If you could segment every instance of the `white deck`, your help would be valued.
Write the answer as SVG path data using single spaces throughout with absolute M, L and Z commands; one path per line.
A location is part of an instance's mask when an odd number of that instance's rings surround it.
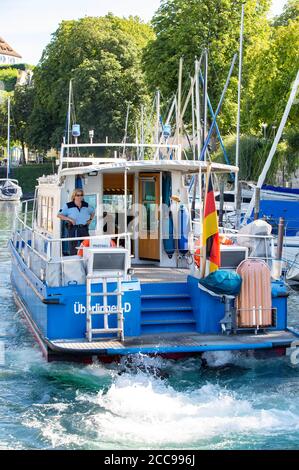
M 147 283 L 180 282 L 187 282 L 187 277 L 190 273 L 189 269 L 179 268 L 165 268 L 156 266 L 146 265 L 140 265 L 134 266 L 133 264 L 134 273 L 133 277 L 138 279 L 142 283 Z

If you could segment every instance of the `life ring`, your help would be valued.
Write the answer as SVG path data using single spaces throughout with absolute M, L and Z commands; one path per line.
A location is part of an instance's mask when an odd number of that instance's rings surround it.
M 224 245 L 229 246 L 233 245 L 233 241 L 228 237 L 222 234 L 222 235 L 219 236 L 220 244 Z
M 90 245 L 90 240 L 83 240 L 78 251 L 78 256 L 83 257 L 84 252 L 84 248 L 89 247 Z M 113 248 L 117 247 L 117 246 L 116 242 L 112 239 L 110 241 L 110 247 L 114 247 Z
M 199 240 L 196 242 L 195 243 L 194 260 L 195 265 L 199 268 L 200 268 L 200 262 L 201 258 L 200 253 L 200 244 Z
M 90 240 L 83 240 L 81 244 L 80 245 L 80 249 L 78 251 L 78 256 L 83 257 L 84 250 L 82 249 L 85 247 L 89 247 L 90 245 Z

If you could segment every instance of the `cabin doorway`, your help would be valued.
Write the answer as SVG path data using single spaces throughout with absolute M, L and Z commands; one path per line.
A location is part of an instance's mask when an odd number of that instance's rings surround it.
M 139 176 L 139 203 L 140 207 L 139 214 L 139 258 L 149 260 L 160 261 L 160 235 L 159 231 L 160 223 L 160 173 L 141 173 Z

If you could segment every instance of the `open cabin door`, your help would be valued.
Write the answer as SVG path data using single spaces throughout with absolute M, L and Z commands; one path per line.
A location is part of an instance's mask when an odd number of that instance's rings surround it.
M 160 261 L 160 236 L 159 232 L 160 214 L 160 173 L 139 173 L 139 203 L 140 207 L 139 216 L 139 258 Z

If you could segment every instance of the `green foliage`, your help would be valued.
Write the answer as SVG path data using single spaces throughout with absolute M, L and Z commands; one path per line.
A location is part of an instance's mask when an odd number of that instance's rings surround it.
M 34 77 L 35 87 L 35 98 L 33 111 L 30 120 L 30 129 L 28 137 L 32 147 L 45 150 L 52 146 L 59 146 L 66 127 L 66 120 L 69 80 L 73 79 L 73 85 L 76 108 L 76 120 L 81 124 L 82 140 L 87 140 L 89 128 L 95 129 L 95 140 L 103 140 L 107 136 L 114 140 L 122 140 L 124 132 L 127 104 L 130 103 L 130 120 L 132 124 L 139 111 L 141 104 L 147 102 L 147 93 L 141 69 L 141 50 L 153 35 L 150 27 L 137 18 L 121 19 L 110 14 L 105 17 L 96 18 L 86 17 L 77 21 L 63 21 L 53 35 L 51 43 L 46 47 L 39 65 L 36 69 Z
M 35 67 L 32 65 L 24 63 L 20 63 L 20 64 L 0 65 L 0 70 L 5 69 L 11 69 L 24 71 L 27 70 L 31 70 L 33 71 Z
M 4 90 L 8 92 L 13 91 L 17 81 L 18 75 L 18 71 L 15 69 L 11 67 L 8 68 L 0 67 L 0 83 L 2 82 L 4 85 Z
M 269 135 L 266 139 L 262 137 L 258 137 L 254 135 L 243 135 L 240 139 L 240 153 L 239 166 L 240 170 L 239 175 L 240 180 L 249 181 L 257 181 L 266 161 L 273 143 L 273 139 L 274 135 Z M 286 177 L 290 177 L 298 168 L 299 164 L 299 129 L 291 130 L 284 134 L 282 139 L 277 148 L 276 153 L 266 178 L 266 183 L 271 184 L 275 184 L 278 171 L 285 170 Z M 225 136 L 224 143 L 230 160 L 233 165 L 235 159 L 236 135 Z M 223 162 L 223 156 L 222 152 L 219 148 L 212 156 L 213 161 Z
M 274 20 L 273 25 L 276 26 L 286 26 L 288 25 L 290 20 L 295 20 L 299 15 L 299 0 L 289 0 L 285 5 L 283 9 L 283 11 L 281 15 L 275 17 Z
M 159 86 L 164 96 L 170 97 L 177 88 L 178 65 L 180 57 L 184 56 L 185 82 L 189 84 L 188 73 L 193 73 L 195 56 L 200 57 L 204 48 L 208 48 L 209 56 L 209 92 L 212 103 L 215 109 L 219 100 L 234 53 L 238 51 L 242 0 L 164 0 L 152 21 L 157 38 L 150 42 L 144 53 L 144 65 L 148 81 L 153 89 Z M 252 74 L 260 51 L 265 48 L 270 31 L 266 15 L 271 2 L 267 0 L 247 0 L 245 10 L 244 60 L 243 71 L 243 102 L 247 100 L 246 95 L 251 93 Z M 236 126 L 237 76 L 236 66 L 219 120 L 223 132 L 227 132 Z
M 287 148 L 284 156 L 286 163 L 286 170 L 288 175 L 291 175 L 297 171 L 299 167 L 299 128 L 292 128 L 294 129 L 289 129 L 285 135 L 285 139 L 287 143 Z
M 29 130 L 29 121 L 31 113 L 33 108 L 34 96 L 34 90 L 33 86 L 29 83 L 25 84 L 27 85 L 16 86 L 13 97 L 11 111 L 12 109 L 12 121 L 13 125 L 12 130 L 12 136 L 15 140 L 20 142 L 22 147 L 23 153 L 23 157 L 25 153 L 25 146 L 27 142 L 27 137 Z
M 299 58 L 298 54 L 299 46 L 299 15 L 295 19 L 289 20 L 287 24 L 283 26 L 273 26 L 267 47 L 260 55 L 252 87 L 253 92 L 248 104 L 248 108 L 252 111 L 247 116 L 247 127 L 256 131 L 260 129 L 263 122 L 267 123 L 268 127 L 275 123 L 277 125 L 280 121 L 288 99 L 291 90 L 292 84 L 299 68 Z M 299 127 L 299 107 L 297 98 L 292 108 L 288 120 L 287 127 Z
M 266 141 L 262 137 L 262 123 L 266 123 L 269 131 L 279 124 L 290 92 L 292 83 L 299 68 L 299 19 L 298 15 L 299 0 L 289 0 L 282 14 L 273 21 L 268 19 L 269 9 L 271 2 L 267 0 L 248 0 L 245 4 L 241 116 L 241 128 L 242 132 L 240 165 L 242 178 L 257 179 L 269 152 L 273 135 L 269 135 Z M 149 43 L 144 52 L 144 67 L 147 79 L 152 90 L 159 86 L 164 96 L 168 98 L 177 90 L 179 58 L 184 56 L 184 81 L 188 89 L 190 83 L 188 74 L 193 72 L 195 56 L 199 57 L 205 47 L 209 51 L 209 93 L 214 109 L 219 99 L 225 81 L 232 57 L 239 47 L 240 20 L 242 0 L 163 0 L 152 21 L 156 37 Z M 291 140 L 296 143 L 297 131 L 294 130 L 291 138 L 291 129 L 299 129 L 299 108 L 297 99 L 290 113 L 285 132 L 285 139 L 279 146 L 268 176 L 268 181 L 274 181 L 277 170 L 286 164 L 289 173 L 298 166 L 297 154 L 291 144 Z M 222 134 L 234 134 L 236 123 L 238 77 L 236 67 L 229 86 L 218 122 Z M 235 137 L 229 136 L 225 139 L 232 162 L 235 158 Z M 219 151 L 215 158 L 222 158 Z M 186 125 L 191 125 L 187 120 Z
M 11 94 L 4 91 L 0 91 L 0 148 L 2 147 L 6 147 L 7 131 L 7 99 Z
M 24 193 L 30 193 L 34 192 L 35 187 L 37 183 L 37 178 L 41 177 L 41 176 L 55 173 L 56 169 L 52 163 L 45 163 L 43 164 L 30 164 L 23 166 L 13 168 L 12 173 L 12 177 L 17 179 L 22 187 Z

